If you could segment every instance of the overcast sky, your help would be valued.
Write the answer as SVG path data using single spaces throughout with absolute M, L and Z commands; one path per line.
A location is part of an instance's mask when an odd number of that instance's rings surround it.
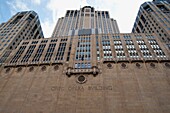
M 65 15 L 66 11 L 71 9 L 73 10 L 77 10 L 86 5 L 90 5 L 94 7 L 95 7 L 96 10 L 100 10 L 109 11 L 111 18 L 113 18 L 117 20 L 119 28 L 121 33 L 127 33 L 131 32 L 134 22 L 140 6 L 143 3 L 149 1 L 153 1 L 151 0 L 0 0 L 0 23 L 5 22 L 13 15 L 20 11 L 33 10 L 37 12 L 38 13 L 41 24 L 43 31 L 45 37 L 50 37 L 55 26 L 57 22 L 58 18 L 62 17 Z

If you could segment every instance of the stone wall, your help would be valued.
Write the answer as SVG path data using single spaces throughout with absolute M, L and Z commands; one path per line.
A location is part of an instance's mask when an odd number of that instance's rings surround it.
M 66 69 L 65 65 L 49 65 L 21 67 L 0 67 L 0 112 L 3 113 L 170 113 L 170 75 L 169 77 L 170 70 L 170 63 L 159 63 L 153 62 L 143 63 L 137 62 L 139 63 L 106 63 L 98 65 L 100 71 L 97 75 L 87 74 L 74 74 L 69 77 L 66 74 Z

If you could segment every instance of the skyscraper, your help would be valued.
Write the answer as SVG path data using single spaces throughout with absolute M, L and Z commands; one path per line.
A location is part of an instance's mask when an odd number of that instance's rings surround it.
M 165 1 L 170 3 L 170 0 L 152 0 L 155 2 Z
M 61 21 L 69 19 L 72 11 L 75 15 L 76 11 L 67 10 L 65 17 L 59 19 L 51 38 L 32 39 L 24 40 L 18 45 L 16 49 L 12 51 L 11 55 L 7 57 L 5 63 L 0 66 L 0 112 L 5 113 L 75 113 L 146 113 L 169 113 L 170 111 L 169 104 L 170 106 L 170 83 L 169 75 L 170 71 L 170 52 L 164 45 L 164 44 L 156 34 L 148 33 L 119 33 L 116 22 L 110 25 L 104 23 L 113 21 L 110 18 L 106 19 L 108 12 L 106 11 L 99 11 L 95 14 L 102 16 L 96 23 L 100 27 L 96 27 L 90 24 L 89 20 L 90 18 L 85 16 L 87 12 L 94 10 L 95 11 L 93 7 L 85 6 L 80 10 L 84 10 L 83 19 L 80 21 L 63 22 Z M 74 29 L 70 29 L 70 25 L 78 25 Z M 116 29 L 109 29 L 113 32 L 109 32 L 108 26 Z M 60 31 L 61 28 L 63 32 Z
M 0 56 L 9 56 L 12 50 L 16 49 L 20 42 L 25 39 L 25 40 L 32 39 L 37 39 L 44 38 L 41 26 L 39 20 L 38 15 L 33 11 L 27 11 L 23 12 L 20 12 L 15 15 L 7 22 L 1 24 L 0 27 Z M 2 57 L 2 59 L 0 59 L 0 63 L 2 63 L 6 60 Z
M 52 37 L 62 36 L 77 35 L 78 35 L 83 32 L 85 33 L 96 34 L 107 34 L 119 33 L 119 29 L 116 20 L 115 21 L 112 17 L 111 19 L 108 11 L 94 11 L 96 10 L 92 7 L 88 6 L 85 7 L 84 7 L 79 10 L 67 10 L 65 16 L 66 17 L 59 18 L 59 19 L 53 32 Z
M 169 0 L 155 0 L 152 2 L 146 2 L 143 4 L 141 6 L 139 11 L 135 22 L 134 25 L 132 32 L 135 33 L 154 33 L 159 37 L 161 41 L 165 43 L 167 48 L 170 50 L 170 14 L 170 7 Z

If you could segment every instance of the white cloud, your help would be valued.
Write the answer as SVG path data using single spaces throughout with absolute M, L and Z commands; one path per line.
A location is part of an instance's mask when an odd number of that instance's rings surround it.
M 139 8 L 142 3 L 146 2 L 146 0 L 135 1 L 133 0 L 73 0 L 70 2 L 69 2 L 66 0 L 50 0 L 48 4 L 47 3 L 47 8 L 52 11 L 53 17 L 53 21 L 56 21 L 55 25 L 57 23 L 57 19 L 64 16 L 67 9 L 79 10 L 80 8 L 80 4 L 83 8 L 84 5 L 90 5 L 94 7 L 95 7 L 96 10 L 104 10 L 109 11 L 111 18 L 113 18 L 117 20 L 120 31 L 121 32 L 131 32 L 131 30 L 135 21 L 136 16 L 138 12 Z
M 42 0 L 31 0 L 31 2 L 37 5 L 40 5 L 41 1 Z
M 109 11 L 110 15 L 110 17 L 116 19 L 118 23 L 119 28 L 121 33 L 126 32 L 131 32 L 131 30 L 135 21 L 136 16 L 138 12 L 139 8 L 141 4 L 147 1 L 147 0 L 104 0 L 70 0 L 72 1 L 64 0 L 31 0 L 31 3 L 35 4 L 40 6 L 41 2 L 47 2 L 46 6 L 41 6 L 41 8 L 45 8 L 45 10 L 52 15 L 52 19 L 48 17 L 43 18 L 39 19 L 42 20 L 41 23 L 41 24 L 45 37 L 50 37 L 53 31 L 54 27 L 57 23 L 58 18 L 65 16 L 66 10 L 79 10 L 81 5 L 81 7 L 82 7 L 86 5 L 90 5 L 94 7 L 97 10 L 102 10 Z M 24 10 L 29 10 L 32 6 L 27 4 L 29 3 L 25 1 L 27 0 L 15 0 L 11 2 L 7 2 L 10 7 L 12 15 L 19 11 Z M 41 10 L 39 7 L 39 12 L 41 12 Z M 34 6 L 32 10 L 34 10 L 35 7 Z
M 94 0 L 94 4 L 93 2 L 88 2 L 89 1 L 91 0 L 86 0 L 90 5 L 91 5 L 95 4 L 94 5 L 97 10 L 108 10 L 110 14 L 111 18 L 112 18 L 116 19 L 121 33 L 127 33 L 131 32 L 132 28 L 134 23 L 141 4 L 147 1 L 148 0 Z
M 80 0 L 69 1 L 68 3 L 68 0 L 50 0 L 47 5 L 46 7 L 51 11 L 52 11 L 53 17 L 53 21 L 55 21 L 59 18 L 64 16 L 67 9 L 75 9 L 73 10 L 81 8 L 80 7 Z
M 26 3 L 25 3 L 21 0 L 16 0 L 11 2 L 7 1 L 7 3 L 10 7 L 11 15 L 13 15 L 20 10 L 29 10 L 29 9 Z
M 120 32 L 124 33 L 123 32 L 127 33 L 125 32 L 131 32 L 132 28 L 136 18 L 137 14 L 139 10 L 140 5 L 145 2 L 147 1 L 145 0 L 136 1 L 132 0 L 113 0 L 113 1 L 115 4 L 116 8 L 114 10 L 112 9 L 110 13 L 111 15 L 111 17 L 115 18 L 117 20 L 120 31 Z
M 43 21 L 42 20 L 41 24 L 44 35 L 45 38 L 47 38 L 51 37 L 53 31 L 55 26 L 56 22 L 53 22 L 48 19 L 47 19 Z
M 41 23 L 44 34 L 45 37 L 49 37 L 51 36 L 55 26 L 57 23 L 58 18 L 63 17 L 65 14 L 66 10 L 71 9 L 75 10 L 80 8 L 80 2 L 82 1 L 78 0 L 71 1 L 71 3 L 67 1 L 69 0 L 50 0 L 47 5 L 46 8 L 52 12 L 52 21 L 49 21 L 49 19 L 43 22 L 42 21 L 42 25 Z

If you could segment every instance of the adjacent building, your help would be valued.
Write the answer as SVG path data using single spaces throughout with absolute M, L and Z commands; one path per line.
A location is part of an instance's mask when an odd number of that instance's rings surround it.
M 24 12 L 20 12 L 15 15 L 10 19 L 6 22 L 1 24 L 0 27 L 0 57 L 1 55 L 0 63 L 3 63 L 5 61 L 4 57 L 8 57 L 12 50 L 16 49 L 18 45 L 19 45 L 22 40 L 35 39 L 37 39 L 44 38 L 44 37 L 40 23 L 38 16 L 34 11 L 26 11 Z
M 135 20 L 134 26 L 132 32 L 135 33 L 154 33 L 159 37 L 162 42 L 164 42 L 166 47 L 170 49 L 170 7 L 169 0 L 155 0 L 152 2 L 146 2 L 143 4 L 141 6 L 137 15 L 136 22 Z
M 161 1 L 165 1 L 169 3 L 170 3 L 170 0 L 153 0 L 154 2 Z

